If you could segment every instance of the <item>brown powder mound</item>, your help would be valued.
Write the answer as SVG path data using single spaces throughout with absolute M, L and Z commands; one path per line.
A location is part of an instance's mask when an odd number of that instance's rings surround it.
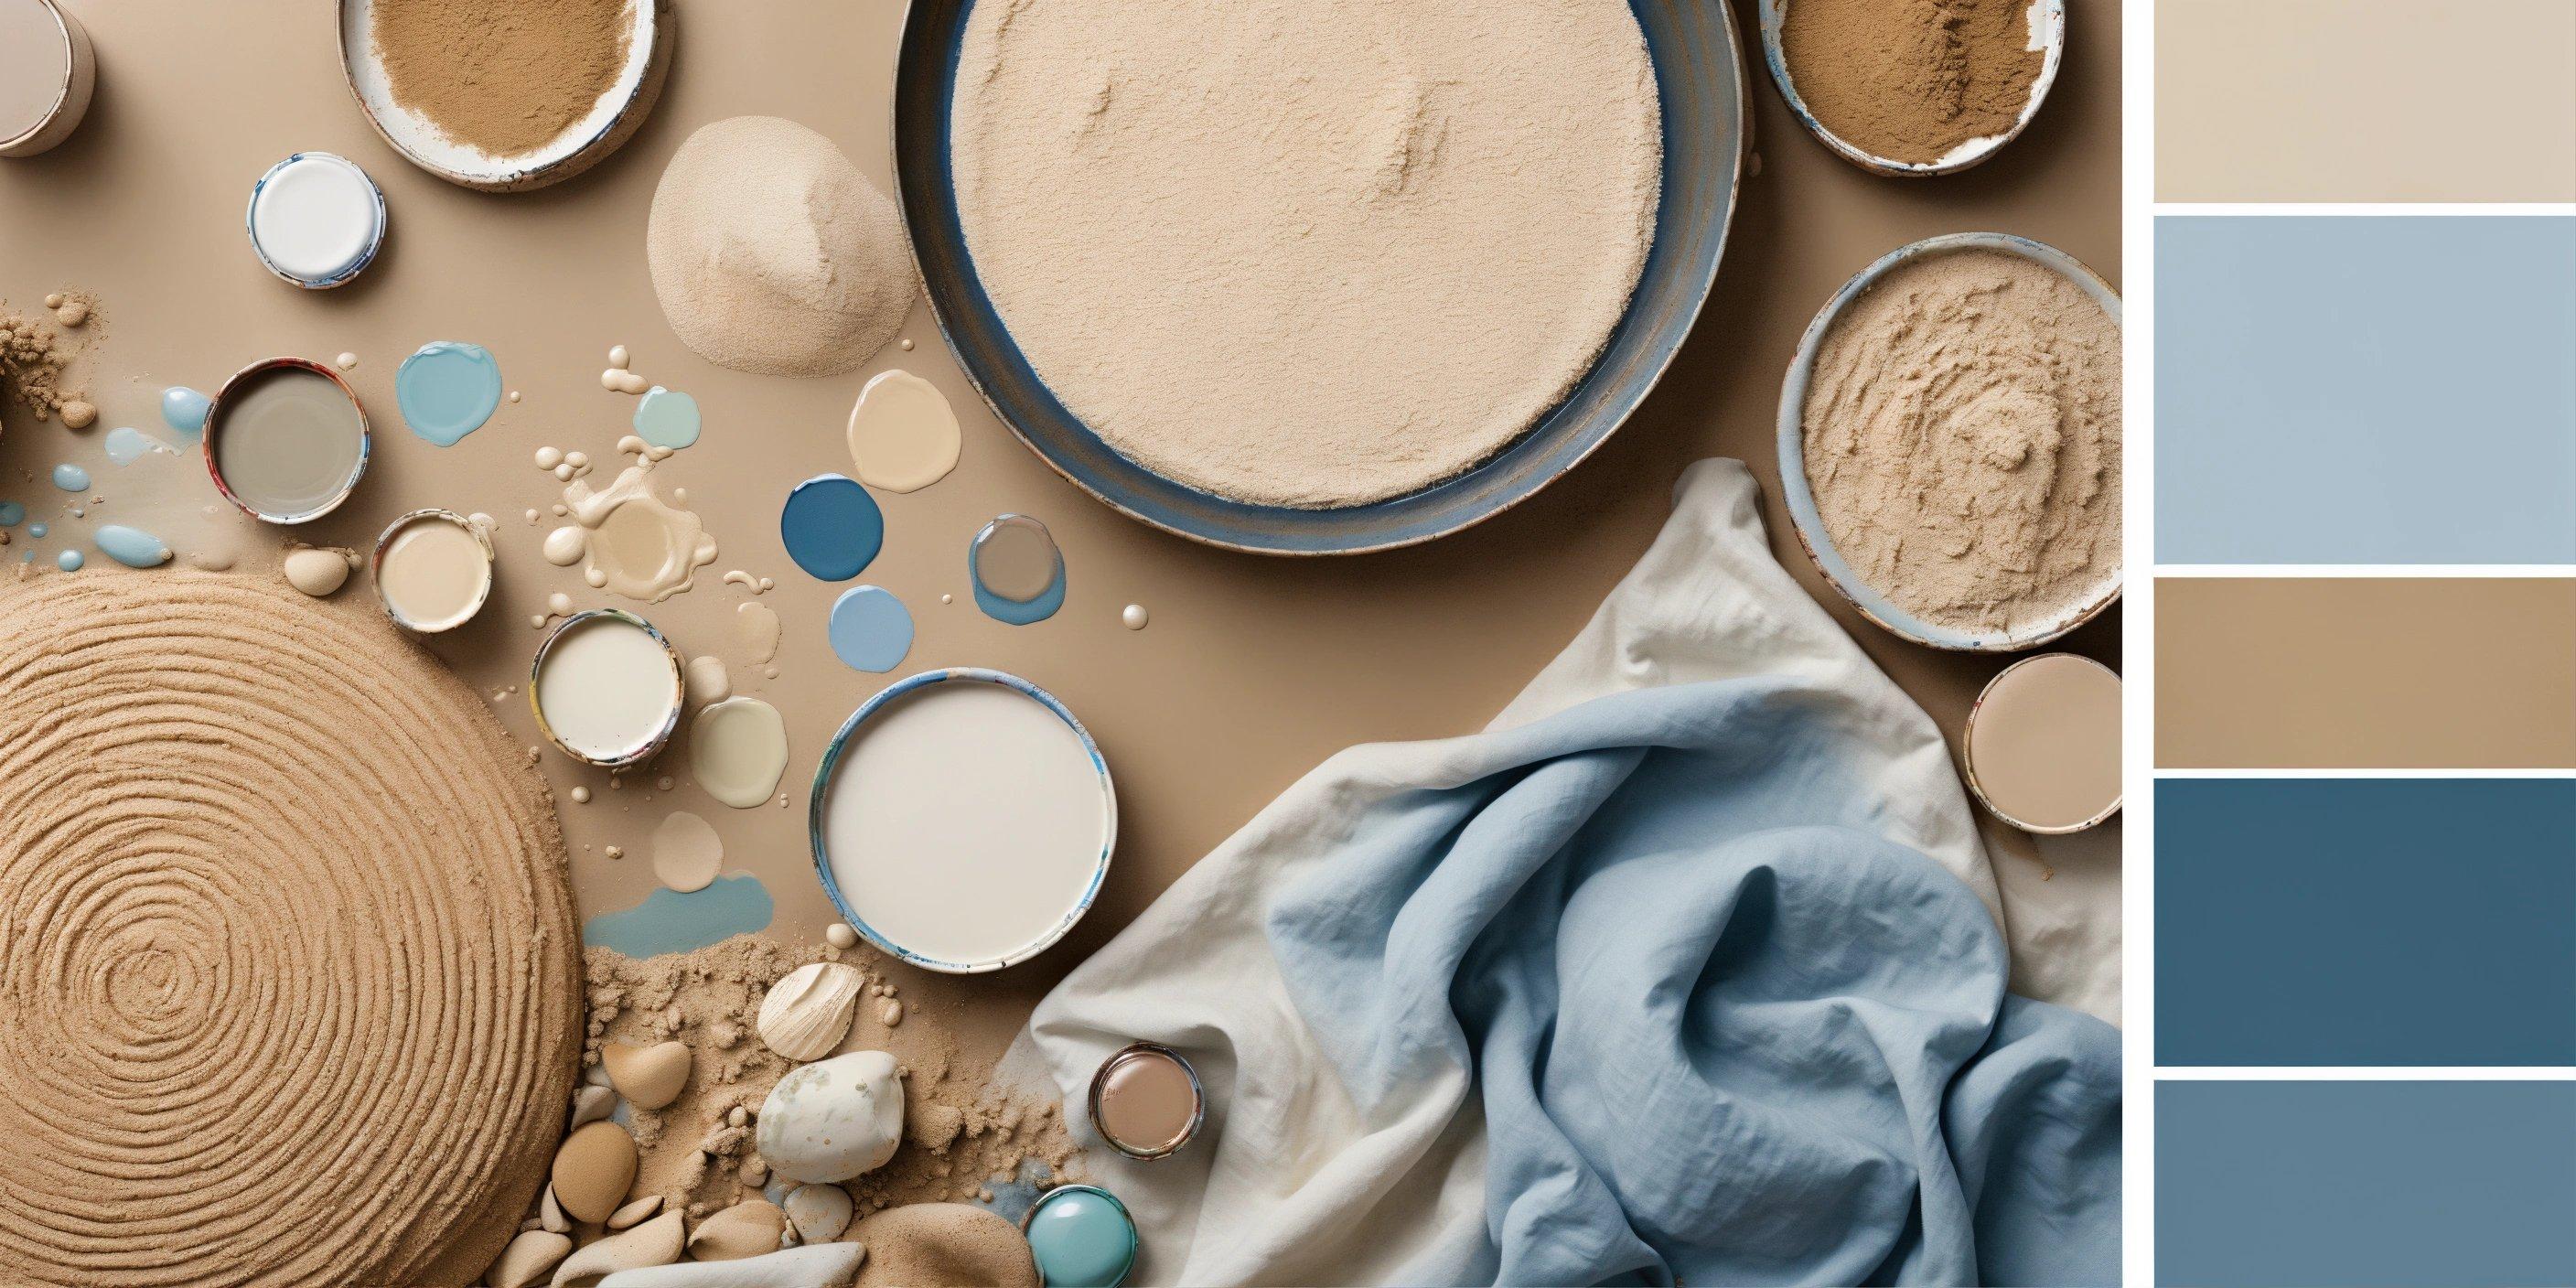
M 1838 138 L 1875 156 L 1916 164 L 1932 163 L 1968 141 L 2004 133 L 2015 125 L 2044 66 L 2045 52 L 2028 49 L 2030 0 L 1795 0 L 1784 15 L 1781 38 L 1790 76 L 1809 111 Z
M 1041 1281 L 1028 1241 L 1014 1224 L 984 1209 L 964 1204 L 924 1203 L 884 1210 L 857 1221 L 848 1237 L 869 1249 L 853 1288 L 914 1288 L 919 1285 L 984 1285 L 993 1288 L 1039 1288 Z
M 565 851 L 545 787 L 477 697 L 373 612 L 319 602 L 267 581 L 174 571 L 36 577 L 0 585 L 0 1064 L 0 1283 L 106 1285 L 464 1284 L 489 1261 L 542 1181 L 578 1064 L 579 974 Z
M 64 370 L 72 355 L 70 343 L 58 332 L 47 314 L 26 315 L 0 307 L 0 398 L 15 399 L 43 420 L 82 398 L 78 392 L 65 386 Z
M 455 141 L 495 157 L 517 156 L 549 143 L 575 124 L 613 87 L 629 55 L 631 0 L 375 0 L 371 38 L 394 98 Z
M 887 1165 L 843 1184 L 860 1215 L 899 1204 L 968 1199 L 1034 1161 L 1062 1175 L 1078 1156 L 1054 1104 L 1006 1097 L 988 1088 L 990 1070 L 963 1065 L 949 1036 L 917 1011 L 895 1027 L 883 1024 L 883 1001 L 894 995 L 881 958 L 870 949 L 838 950 L 821 945 L 791 947 L 747 934 L 695 952 L 637 960 L 594 945 L 586 951 L 590 1010 L 587 1063 L 595 1063 L 600 1044 L 613 1041 L 643 1045 L 676 1038 L 694 1048 L 694 1073 L 679 1099 L 658 1111 L 632 1110 L 629 1125 L 641 1153 L 634 1195 L 660 1194 L 668 1207 L 699 1217 L 759 1194 L 764 1165 L 757 1163 L 752 1124 L 773 1084 L 796 1064 L 769 1050 L 756 1033 L 756 1015 L 770 985 L 795 967 L 823 959 L 845 961 L 866 973 L 871 985 L 839 1050 L 885 1049 L 902 1062 L 906 1095 L 906 1142 Z M 747 1121 L 731 1121 L 738 1106 Z

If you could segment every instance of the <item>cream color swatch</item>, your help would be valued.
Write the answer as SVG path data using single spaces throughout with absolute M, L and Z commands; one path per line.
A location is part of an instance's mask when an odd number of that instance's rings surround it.
M 2576 2 L 2549 0 L 2162 0 L 2156 16 L 2157 198 L 2167 201 L 2410 201 L 2559 202 L 2576 200 Z

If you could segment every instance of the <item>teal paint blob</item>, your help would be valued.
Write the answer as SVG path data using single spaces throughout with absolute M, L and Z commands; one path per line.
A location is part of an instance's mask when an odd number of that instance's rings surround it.
M 65 463 L 56 465 L 52 472 L 52 481 L 57 488 L 69 492 L 84 492 L 91 486 L 91 480 L 86 470 L 77 465 Z
M 632 423 L 637 435 L 653 446 L 676 450 L 692 446 L 700 436 L 702 421 L 698 406 L 692 395 L 655 385 L 643 395 L 636 409 Z
M 49 532 L 49 525 L 40 522 L 30 525 L 29 534 L 32 538 L 41 539 L 47 536 Z
M 93 540 L 98 549 L 121 564 L 136 568 L 154 567 L 169 561 L 173 555 L 168 546 L 149 533 L 124 525 L 104 525 L 95 532 Z
M 0 502 L 0 527 L 9 527 L 14 526 L 23 520 L 25 513 L 24 505 L 14 501 Z
M 84 566 L 85 558 L 79 550 L 67 549 L 58 554 L 56 561 L 58 567 L 65 572 L 76 571 Z
M 860 483 L 845 476 L 827 473 L 807 480 L 793 488 L 782 509 L 781 540 L 793 560 L 808 574 L 825 581 L 846 581 L 856 576 L 872 562 L 883 546 L 884 526 L 881 510 Z
M 126 466 L 150 453 L 166 450 L 162 445 L 138 430 L 130 427 L 118 427 L 108 431 L 103 440 L 103 449 L 110 461 L 119 466 Z
M 184 386 L 172 386 L 163 391 L 161 403 L 164 421 L 172 430 L 193 441 L 201 435 L 209 413 L 211 400 L 207 394 Z
M 583 924 L 584 944 L 605 947 L 632 958 L 695 951 L 736 935 L 756 932 L 768 927 L 773 917 L 773 900 L 758 878 L 745 873 L 721 877 L 700 891 L 685 893 L 659 888 L 630 909 L 593 916 Z
M 1109 1192 L 1085 1184 L 1060 1187 L 1039 1198 L 1025 1231 L 1044 1283 L 1050 1288 L 1118 1288 L 1132 1267 L 1138 1244 L 1136 1227 L 1122 1204 Z
M 1043 523 L 1026 515 L 1004 514 L 983 527 L 970 544 L 969 561 L 970 582 L 975 603 L 988 616 L 1011 625 L 1024 626 L 1052 617 L 1063 606 L 1067 588 L 1067 574 L 1060 548 L 1056 548 Z M 1010 599 L 987 588 L 980 573 L 979 557 L 984 545 L 1002 530 L 1014 527 L 1033 528 L 1055 551 L 1054 575 L 1050 584 L 1035 597 L 1024 601 Z
M 438 341 L 424 346 L 401 363 L 395 378 L 396 400 L 406 423 L 416 435 L 441 447 L 451 446 L 483 425 L 498 408 L 502 395 L 502 378 L 496 361 L 484 347 L 464 342 Z
M 914 619 L 899 599 L 890 592 L 874 585 L 862 585 L 843 592 L 830 611 L 827 628 L 831 648 L 844 663 L 863 672 L 884 673 L 901 664 L 915 637 Z

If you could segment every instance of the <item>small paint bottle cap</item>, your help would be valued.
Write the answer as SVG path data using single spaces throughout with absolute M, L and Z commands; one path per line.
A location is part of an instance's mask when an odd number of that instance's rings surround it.
M 93 96 L 96 74 L 94 51 L 89 36 L 79 22 L 52 0 L 0 0 L 0 157 L 27 157 L 43 153 L 67 139 L 83 119 Z
M 385 198 L 376 183 L 356 163 L 328 152 L 298 152 L 271 167 L 254 186 L 246 216 L 246 228 L 256 254 L 272 274 L 305 289 L 330 289 L 352 280 L 373 261 L 382 245 L 388 222 Z
M 1970 711 L 1961 743 L 1966 782 L 1978 801 L 2004 822 L 2029 833 L 2048 835 L 2075 833 L 2097 826 L 2117 813 L 2122 804 L 2121 679 L 2112 669 L 2076 653 L 2044 653 L 2013 663 L 1989 682 Z
M 1051 1288 L 1119 1288 L 1132 1268 L 1138 1249 L 1138 1233 L 1132 1217 L 1113 1193 L 1095 1186 L 1076 1184 L 1057 1187 L 1040 1196 L 1021 1223 L 1044 1284 Z
M 1089 1086 L 1088 1108 L 1093 1126 L 1110 1146 L 1130 1158 L 1156 1160 L 1174 1155 L 1192 1139 L 1205 1119 L 1204 1088 L 1190 1063 L 1176 1051 L 1156 1043 L 1136 1042 L 1115 1052 L 1103 1062 Z

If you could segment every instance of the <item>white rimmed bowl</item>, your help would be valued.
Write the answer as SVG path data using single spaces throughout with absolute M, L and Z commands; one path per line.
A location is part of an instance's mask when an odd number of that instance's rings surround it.
M 46 117 L 16 137 L 0 139 L 0 157 L 30 157 L 47 151 L 69 138 L 84 117 L 94 93 L 96 74 L 95 51 L 88 35 L 77 19 L 53 0 L 35 0 L 50 12 L 60 30 L 67 56 L 64 76 Z
M 666 77 L 673 26 L 667 0 L 635 0 L 628 10 L 631 23 L 627 57 L 614 83 L 582 118 L 555 139 L 524 152 L 499 157 L 448 138 L 435 125 L 396 102 L 372 41 L 373 0 L 338 0 L 339 37 L 344 78 L 376 133 L 413 164 L 452 183 L 484 191 L 526 191 L 572 178 L 612 153 L 633 134 L 654 106 Z
M 1785 55 L 1782 29 L 1791 0 L 1759 0 L 1759 24 L 1764 56 L 1774 80 L 1796 118 L 1834 153 L 1872 173 L 1898 177 L 1930 177 L 1960 172 L 1985 161 L 2021 134 L 2043 105 L 2061 66 L 2065 43 L 2066 21 L 2064 0 L 2032 0 L 2028 15 L 2031 44 L 2026 47 L 2044 51 L 2043 67 L 2030 89 L 2030 97 L 2010 128 L 2001 133 L 1969 140 L 1933 162 L 1908 162 L 1874 155 L 1839 137 L 1817 119 L 1797 91 Z
M 2045 621 L 2016 632 L 1971 632 L 1930 623 L 1898 606 L 1851 567 L 1835 547 L 1818 510 L 1807 478 L 1803 410 L 1820 344 L 1844 309 L 1897 267 L 1925 258 L 1965 250 L 1996 251 L 2028 260 L 2065 276 L 2104 308 L 2115 324 L 2122 320 L 2121 298 L 2097 275 L 2070 255 L 2037 241 L 2002 233 L 1972 232 L 1933 237 L 1898 248 L 1868 266 L 1839 289 L 1809 324 L 1785 376 L 1778 414 L 1776 442 L 1784 500 L 1801 546 L 1831 586 L 1873 623 L 1908 641 L 1939 649 L 1968 652 L 2013 652 L 2035 647 L 2059 638 L 2093 619 L 2119 599 L 2122 583 L 2116 570 L 2098 590 Z

